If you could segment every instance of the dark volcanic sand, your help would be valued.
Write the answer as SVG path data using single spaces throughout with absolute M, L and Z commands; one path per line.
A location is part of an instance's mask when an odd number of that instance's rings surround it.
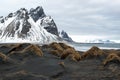
M 102 60 L 98 58 L 87 59 L 81 60 L 78 62 L 73 61 L 69 59 L 61 60 L 60 58 L 48 53 L 45 49 L 42 48 L 44 55 L 41 57 L 33 55 L 29 55 L 22 57 L 24 56 L 18 55 L 13 55 L 9 56 L 12 60 L 9 62 L 2 62 L 4 61 L 0 60 L 0 80 L 120 80 L 120 65 L 115 63 L 111 63 L 111 64 L 104 67 L 101 63 L 102 63 Z M 11 48 L 10 46 L 4 46 L 9 44 L 1 44 L 0 47 L 0 52 L 2 52 L 7 55 Z M 64 62 L 65 66 L 64 67 L 59 64 L 60 62 Z

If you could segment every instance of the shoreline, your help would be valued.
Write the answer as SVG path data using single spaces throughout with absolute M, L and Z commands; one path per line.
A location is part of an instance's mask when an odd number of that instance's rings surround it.
M 85 51 L 89 50 L 92 46 L 96 46 L 100 48 L 101 49 L 105 49 L 109 50 L 112 49 L 119 50 L 120 48 L 120 43 L 115 44 L 117 43 L 113 44 L 114 43 L 103 43 L 105 44 L 101 43 L 103 44 L 95 43 L 74 43 L 70 45 L 76 48 L 74 49 L 81 51 Z

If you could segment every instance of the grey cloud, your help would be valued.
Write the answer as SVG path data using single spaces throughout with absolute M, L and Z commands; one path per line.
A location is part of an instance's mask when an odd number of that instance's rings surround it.
M 115 39 L 120 39 L 119 37 L 120 31 L 120 15 L 119 17 L 120 11 L 120 1 L 118 0 L 28 0 L 12 0 L 14 1 L 6 0 L 2 0 L 3 4 L 1 5 L 0 6 L 1 7 L 0 11 L 2 11 L 2 13 L 0 15 L 2 14 L 3 15 L 9 13 L 8 11 L 13 10 L 11 11 L 15 11 L 18 9 L 22 7 L 28 8 L 35 7 L 39 5 L 42 5 L 46 13 L 46 14 L 51 15 L 54 19 L 57 25 L 60 30 L 64 29 L 66 31 L 71 35 L 89 35 L 102 36 L 106 36 L 106 38 Z

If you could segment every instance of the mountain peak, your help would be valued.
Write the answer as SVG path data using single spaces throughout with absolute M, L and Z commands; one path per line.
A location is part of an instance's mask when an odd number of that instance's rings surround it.
M 40 23 L 42 27 L 43 25 L 44 29 L 45 29 L 49 32 L 55 35 L 59 36 L 58 30 L 56 25 L 54 21 L 51 16 L 47 16 L 43 18 L 42 18 Z
M 44 12 L 44 9 L 40 6 L 39 6 L 34 9 L 35 8 L 31 8 L 28 12 L 28 10 L 24 8 L 22 8 L 13 13 L 11 13 L 6 17 L 5 18 L 1 17 L 0 18 L 0 42 L 10 42 L 8 41 L 15 42 L 28 41 L 31 42 L 38 42 L 43 44 L 46 43 L 57 41 L 61 41 L 65 40 L 66 41 L 73 42 L 73 41 L 68 35 L 65 31 L 63 31 L 60 33 L 61 37 L 59 35 L 57 27 L 54 21 L 51 16 L 47 16 Z
M 0 20 L 0 41 L 2 42 L 6 42 L 10 41 L 14 42 L 23 41 L 23 42 L 25 41 L 36 42 L 43 43 L 47 43 L 55 41 L 59 40 L 57 39 L 60 37 L 47 31 L 48 30 L 43 27 L 45 25 L 41 25 L 41 23 L 40 23 L 42 19 L 46 19 L 47 16 L 46 16 L 42 7 L 40 6 L 36 7 L 38 8 L 32 9 L 30 11 L 26 10 L 28 9 L 22 8 L 13 13 L 11 13 L 6 17 L 5 18 L 1 17 Z M 40 20 L 40 22 L 38 23 L 35 22 L 37 21 Z M 48 22 L 52 24 L 54 23 Z M 50 21 L 52 19 L 51 17 Z M 47 24 L 49 23 L 44 23 Z M 55 25 L 50 25 L 53 26 Z M 48 27 L 50 27 L 49 25 Z M 56 28 L 57 30 L 57 27 Z
M 43 10 L 42 6 L 38 6 L 37 8 L 36 6 L 36 10 L 41 11 L 39 10 Z
M 43 10 L 42 6 L 40 6 L 36 7 L 35 9 L 33 8 L 31 8 L 29 13 L 34 20 L 35 22 L 39 19 L 45 17 L 44 8 Z
M 60 37 L 64 39 L 64 40 L 69 42 L 73 42 L 72 38 L 70 37 L 69 36 L 63 29 L 61 32 L 59 32 Z
M 69 37 L 67 33 L 63 30 L 62 30 L 60 34 L 61 34 L 61 37 L 66 38 L 68 38 Z

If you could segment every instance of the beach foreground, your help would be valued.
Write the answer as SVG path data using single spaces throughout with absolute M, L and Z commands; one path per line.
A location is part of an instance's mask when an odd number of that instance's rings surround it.
M 52 43 L 48 45 L 38 46 L 40 45 L 35 45 L 27 43 L 23 43 L 25 44 L 0 44 L 0 80 L 119 80 L 120 78 L 120 50 L 102 50 L 95 46 L 94 46 L 89 50 L 85 52 L 80 51 L 76 51 L 74 48 L 63 43 Z

